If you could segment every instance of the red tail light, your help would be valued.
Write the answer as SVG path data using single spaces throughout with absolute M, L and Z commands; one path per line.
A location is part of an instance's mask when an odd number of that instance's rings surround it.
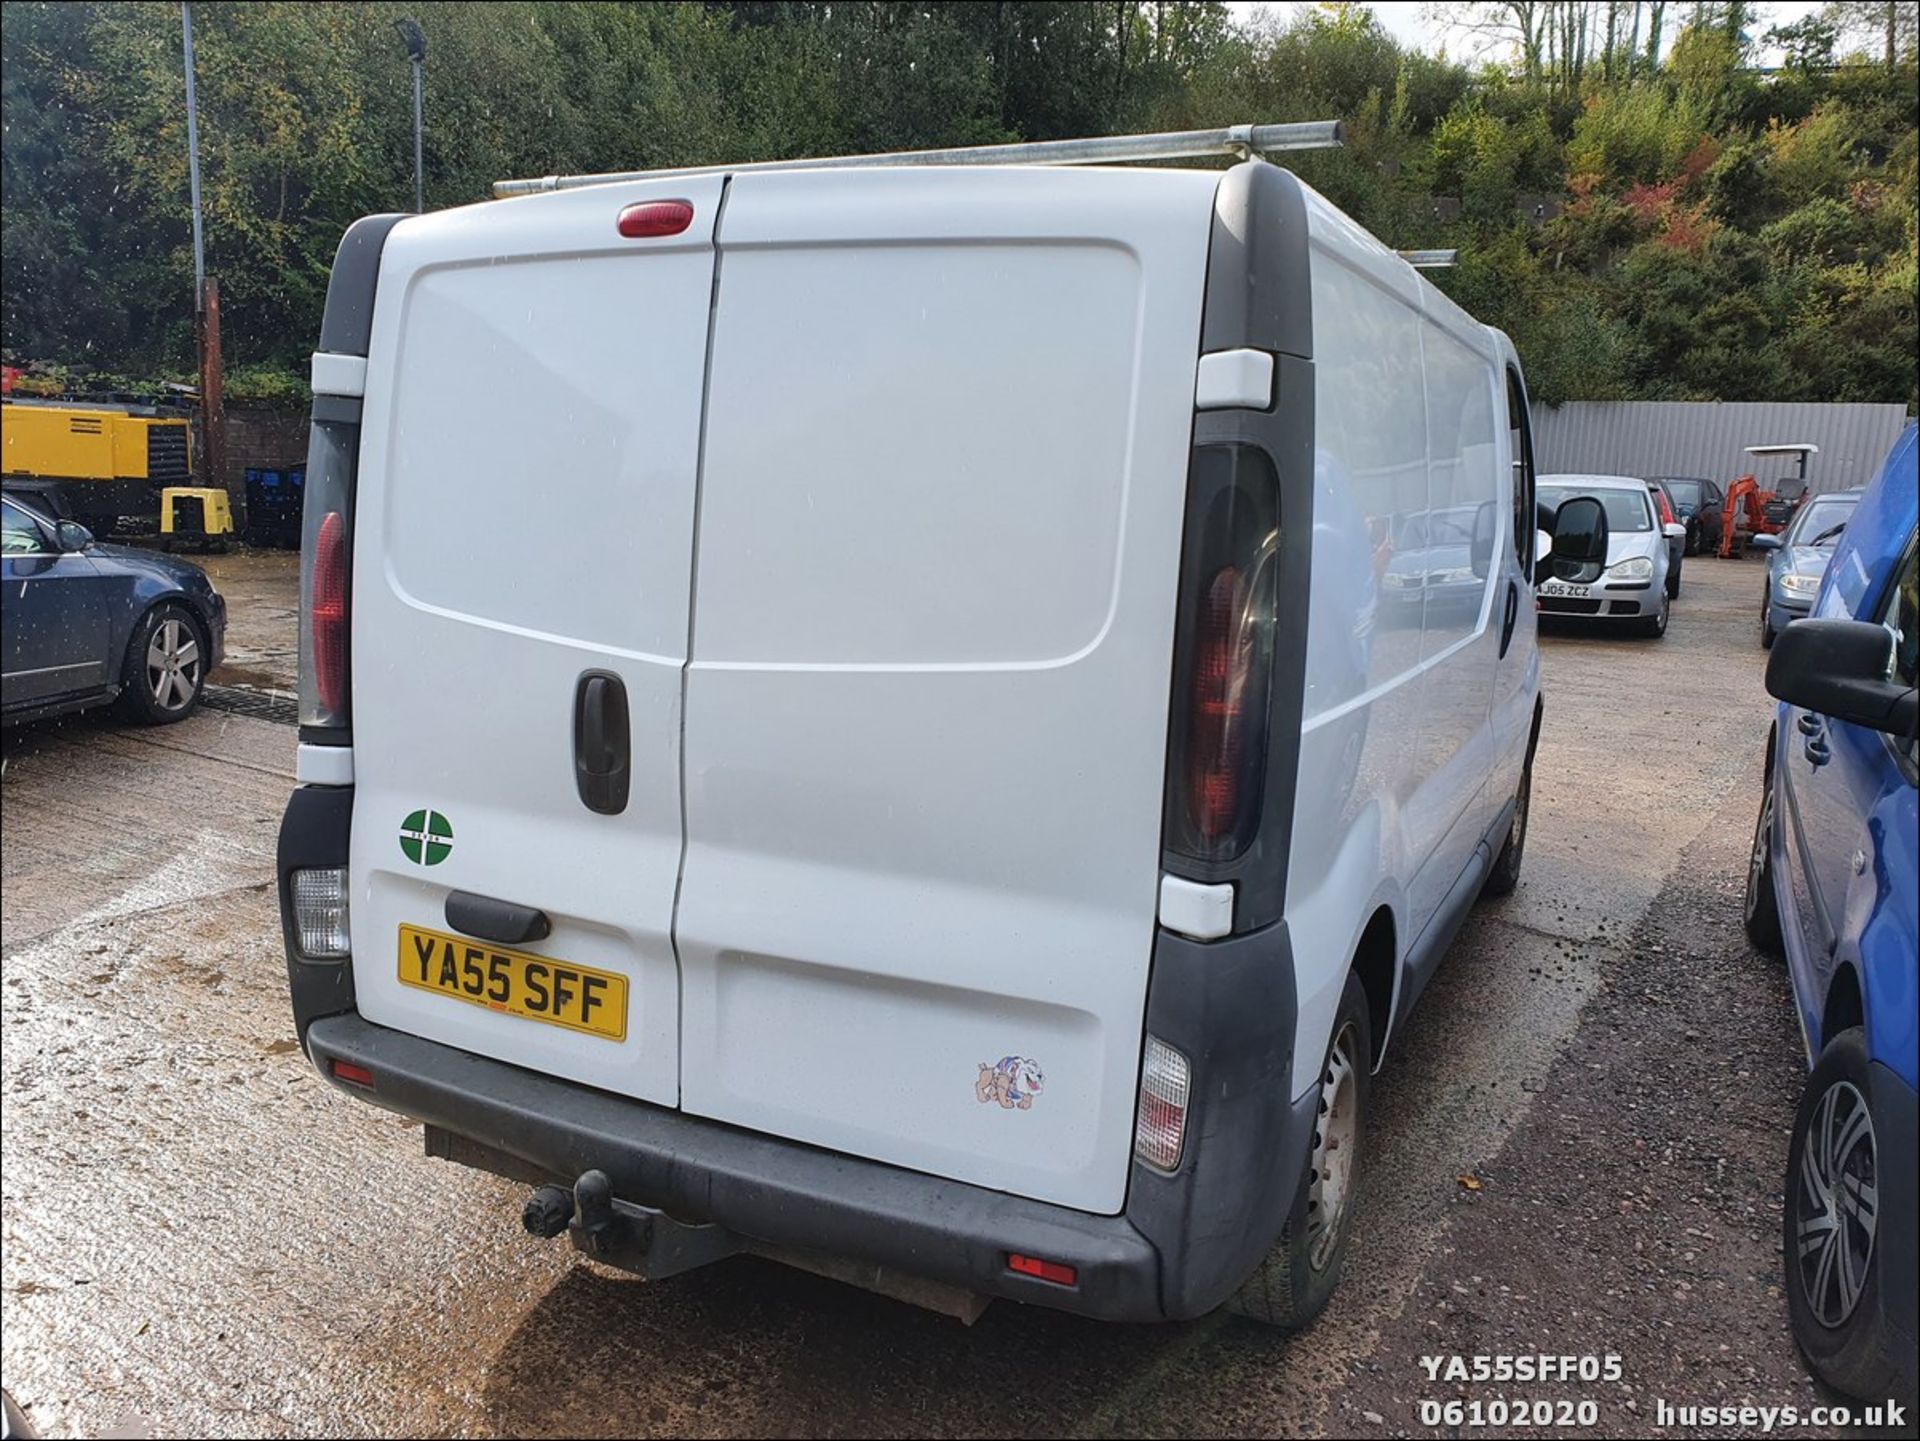
M 313 674 L 320 703 L 329 712 L 337 714 L 345 710 L 348 672 L 347 645 L 347 596 L 348 566 L 346 525 L 340 511 L 329 511 L 322 520 L 315 545 L 310 618 L 311 625 Z
M 1240 771 L 1246 743 L 1242 722 L 1251 651 L 1246 616 L 1248 591 L 1238 567 L 1229 565 L 1214 573 L 1201 603 L 1191 695 L 1187 788 L 1189 818 L 1201 836 L 1212 842 L 1233 830 L 1237 812 Z
M 1195 451 L 1190 487 L 1166 815 L 1167 847 L 1204 862 L 1230 861 L 1245 851 L 1258 826 L 1264 787 L 1277 575 L 1277 479 L 1266 453 L 1248 446 L 1211 446 Z

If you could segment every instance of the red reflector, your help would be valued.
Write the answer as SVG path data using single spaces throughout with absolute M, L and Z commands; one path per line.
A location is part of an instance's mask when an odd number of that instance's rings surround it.
M 1014 1253 L 1008 1255 L 1008 1268 L 1015 1272 L 1062 1285 L 1075 1285 L 1077 1281 L 1077 1271 L 1074 1267 Z
M 337 1079 L 359 1085 L 372 1087 L 374 1079 L 372 1072 L 368 1069 L 356 1064 L 336 1059 L 331 1062 L 332 1073 Z
M 617 228 L 620 235 L 627 238 L 663 237 L 680 234 L 689 227 L 694 213 L 693 206 L 684 200 L 638 202 L 625 208 L 618 217 Z
M 315 543 L 311 625 L 314 673 L 319 704 L 336 719 L 344 713 L 347 682 L 347 590 L 348 568 L 345 525 L 342 515 L 336 511 L 325 514 Z

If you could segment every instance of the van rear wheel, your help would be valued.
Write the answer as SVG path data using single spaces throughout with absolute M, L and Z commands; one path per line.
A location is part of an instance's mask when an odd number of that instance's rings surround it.
M 1523 859 L 1530 805 L 1531 775 L 1531 756 L 1521 777 L 1514 813 L 1506 839 L 1482 887 L 1481 896 L 1497 898 L 1511 894 L 1517 885 Z
M 1364 1135 L 1369 1109 L 1371 1046 L 1369 1017 L 1364 990 L 1357 974 L 1348 974 L 1324 1062 L 1314 1131 L 1306 1163 L 1287 1221 L 1265 1259 L 1226 1304 L 1229 1310 L 1259 1322 L 1287 1329 L 1304 1329 L 1322 1312 L 1338 1283 L 1348 1244 L 1364 1156 Z

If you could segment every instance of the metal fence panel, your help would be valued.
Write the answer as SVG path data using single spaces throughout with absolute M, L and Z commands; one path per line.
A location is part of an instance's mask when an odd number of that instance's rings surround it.
M 1907 423 L 1906 408 L 1901 404 L 1717 402 L 1571 402 L 1554 410 L 1541 405 L 1533 414 L 1538 469 L 1545 473 L 1701 476 L 1725 483 L 1751 472 L 1766 480 L 1795 474 L 1791 458 L 1748 456 L 1745 445 L 1811 443 L 1821 449 L 1808 463 L 1809 489 L 1815 493 L 1864 485 L 1872 479 Z

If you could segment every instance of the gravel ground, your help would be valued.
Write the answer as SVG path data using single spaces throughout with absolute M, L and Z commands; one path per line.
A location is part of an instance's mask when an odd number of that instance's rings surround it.
M 1291 1339 L 1219 1315 L 1185 1326 L 1119 1328 L 1001 1303 L 972 1328 L 749 1257 L 650 1285 L 519 1234 L 519 1187 L 422 1157 L 419 1128 L 330 1091 L 292 1044 L 271 878 L 272 837 L 292 774 L 292 729 L 209 711 L 165 732 L 131 732 L 91 719 L 9 733 L 4 744 L 0 1254 L 4 1381 L 48 1435 L 1394 1434 L 1420 1432 L 1419 1402 L 1456 1395 L 1421 1378 L 1419 1356 L 1501 1350 L 1620 1354 L 1621 1384 L 1547 1391 L 1597 1400 L 1601 1433 L 1646 1433 L 1652 1400 L 1806 1402 L 1813 1394 L 1787 1337 L 1773 1230 L 1800 1059 L 1783 979 L 1738 939 L 1738 895 L 1767 719 L 1754 617 L 1759 567 L 1695 559 L 1664 642 L 1564 633 L 1543 642 L 1548 697 L 1525 876 L 1515 896 L 1477 908 L 1376 1085 L 1363 1202 L 1343 1288 L 1314 1329 Z M 288 556 L 215 558 L 236 607 L 231 683 L 285 688 L 295 576 Z

